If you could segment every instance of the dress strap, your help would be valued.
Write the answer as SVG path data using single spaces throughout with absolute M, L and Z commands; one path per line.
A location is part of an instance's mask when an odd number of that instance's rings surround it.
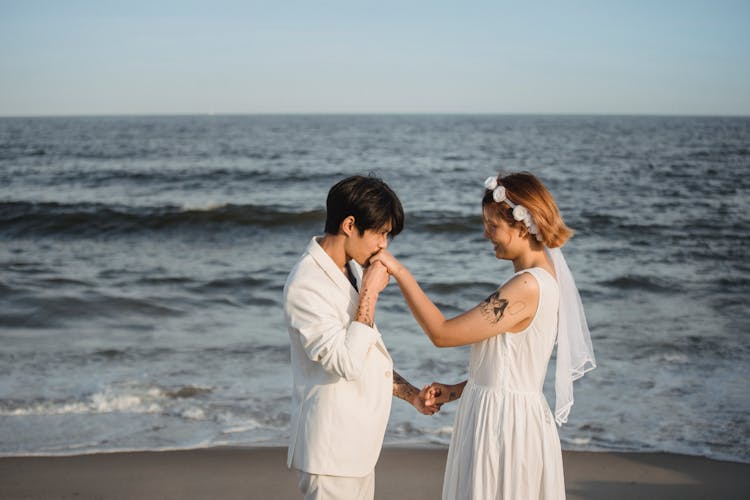
M 522 269 L 514 274 L 513 277 L 520 275 L 524 273 L 528 273 L 535 277 L 535 278 L 540 285 L 545 281 L 552 282 L 559 288 L 556 278 L 546 270 L 540 267 L 532 267 L 530 268 Z

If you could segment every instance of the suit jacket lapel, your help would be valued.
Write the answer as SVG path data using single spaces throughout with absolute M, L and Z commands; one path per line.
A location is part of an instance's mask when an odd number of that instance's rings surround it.
M 350 302 L 358 302 L 358 293 L 341 270 L 336 265 L 331 258 L 322 248 L 317 241 L 317 237 L 314 237 L 308 247 L 308 252 L 336 286 L 343 294 L 349 298 Z

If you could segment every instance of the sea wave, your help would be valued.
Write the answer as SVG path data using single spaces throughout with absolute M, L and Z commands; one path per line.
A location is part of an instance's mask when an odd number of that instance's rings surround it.
M 135 166 L 104 166 L 94 158 L 80 164 L 65 167 L 40 164 L 27 165 L 11 164 L 5 165 L 0 154 L 0 184 L 18 191 L 43 188 L 81 190 L 94 190 L 117 186 L 138 190 L 140 188 L 153 189 L 156 185 L 163 190 L 178 189 L 184 192 L 203 190 L 225 189 L 229 186 L 267 186 L 271 189 L 277 189 L 281 186 L 308 185 L 329 186 L 349 173 L 338 169 L 331 169 L 322 164 L 316 171 L 291 171 L 277 167 L 275 163 L 222 159 L 227 163 L 237 163 L 236 166 L 215 165 L 213 161 L 208 164 L 192 162 L 188 168 L 181 164 L 177 168 L 149 162 Z
M 75 203 L 7 201 L 0 203 L 0 236 L 11 237 L 45 236 L 82 237 L 108 235 L 130 235 L 140 232 L 161 232 L 173 230 L 190 230 L 217 231 L 232 227 L 266 229 L 321 227 L 325 219 L 325 209 L 317 208 L 297 211 L 284 207 L 248 204 L 234 204 L 215 202 L 202 205 L 186 204 L 182 206 L 169 205 L 157 206 L 134 206 L 100 203 Z M 482 224 L 479 215 L 465 215 L 458 212 L 425 210 L 410 212 L 407 216 L 410 229 L 417 232 L 440 233 L 476 233 Z
M 648 275 L 629 274 L 602 281 L 601 284 L 608 288 L 619 290 L 640 290 L 658 293 L 674 293 L 680 290 L 680 284 L 676 282 L 666 279 Z
M 35 203 L 22 201 L 0 203 L 0 235 L 12 237 L 58 235 L 63 236 L 127 235 L 142 231 L 162 231 L 188 229 L 218 230 L 230 226 L 266 228 L 318 224 L 324 220 L 324 211 L 320 209 L 292 212 L 274 207 L 253 205 L 218 204 L 201 208 L 186 208 L 169 205 L 165 206 L 139 207 L 93 203 Z
M 425 210 L 408 213 L 406 215 L 410 230 L 421 232 L 452 233 L 476 233 L 483 226 L 480 214 L 471 214 L 467 215 L 448 211 L 439 211 Z
M 16 401 L 12 400 L 0 401 L 0 416 L 9 416 L 13 417 L 82 414 L 97 414 L 118 412 L 123 413 L 150 414 L 159 414 L 169 410 L 172 401 L 198 397 L 211 392 L 213 388 L 188 385 L 175 388 L 169 388 L 154 386 L 133 385 L 125 387 L 108 387 L 100 391 L 84 396 L 80 399 L 70 400 Z M 191 406 L 182 410 L 181 415 L 189 419 L 203 419 L 205 415 L 200 408 Z
M 0 315 L 0 326 L 13 327 L 55 327 L 66 321 L 89 321 L 93 318 L 112 318 L 121 317 L 126 314 L 133 314 L 153 318 L 162 318 L 182 316 L 186 311 L 163 304 L 157 303 L 155 299 L 147 299 L 108 295 L 99 293 L 86 295 L 72 295 L 68 292 L 61 291 L 59 294 L 51 296 L 39 293 L 33 295 L 27 294 L 16 296 L 14 302 L 8 305 Z M 57 289 L 64 290 L 64 286 Z

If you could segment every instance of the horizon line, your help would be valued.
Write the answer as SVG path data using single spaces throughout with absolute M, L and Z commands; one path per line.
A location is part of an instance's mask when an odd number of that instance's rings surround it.
M 215 113 L 211 112 L 133 113 L 87 113 L 65 114 L 0 114 L 0 119 L 27 118 L 108 118 L 163 117 L 230 117 L 253 116 L 382 116 L 543 116 L 566 117 L 647 117 L 680 118 L 750 118 L 750 114 L 685 113 L 597 112 L 442 112 L 438 111 L 430 112 L 371 112 L 363 111 L 361 112 L 227 112 Z

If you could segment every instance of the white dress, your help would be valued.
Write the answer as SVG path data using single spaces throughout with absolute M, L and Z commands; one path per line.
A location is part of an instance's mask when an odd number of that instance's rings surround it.
M 446 467 L 442 496 L 443 500 L 466 499 L 482 500 L 499 499 L 510 500 L 565 499 L 565 491 L 561 447 L 553 415 L 542 391 L 548 363 L 555 343 L 559 297 L 558 285 L 553 276 L 541 268 L 530 268 L 515 274 L 528 273 L 538 281 L 540 293 L 538 308 L 530 325 L 522 332 L 501 334 L 472 345 L 468 380 L 459 402 Z

